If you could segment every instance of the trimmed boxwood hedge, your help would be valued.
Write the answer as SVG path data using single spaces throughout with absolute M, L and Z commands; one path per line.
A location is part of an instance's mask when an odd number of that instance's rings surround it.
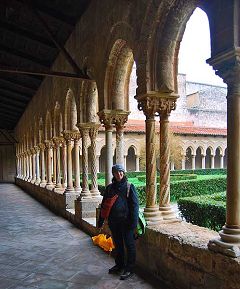
M 190 197 L 182 198 L 178 200 L 178 207 L 180 211 L 182 216 L 186 221 L 196 225 L 206 227 L 218 231 L 221 229 L 225 222 L 226 208 L 226 192 L 216 193 L 211 195 L 199 196 Z

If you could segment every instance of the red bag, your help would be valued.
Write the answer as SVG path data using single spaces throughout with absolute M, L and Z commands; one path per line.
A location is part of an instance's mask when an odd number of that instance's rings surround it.
M 104 219 L 108 218 L 109 215 L 112 207 L 118 197 L 117 193 L 116 195 L 112 196 L 114 197 L 104 199 L 104 200 L 101 206 L 101 213 L 100 213 L 102 218 Z

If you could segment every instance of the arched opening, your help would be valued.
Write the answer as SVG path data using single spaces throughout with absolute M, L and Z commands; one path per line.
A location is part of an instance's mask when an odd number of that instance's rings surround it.
M 99 163 L 99 171 L 101 172 L 105 172 L 105 168 L 106 154 L 106 146 L 103 146 L 100 152 Z
M 133 146 L 132 146 L 128 149 L 128 153 L 126 157 L 126 167 L 127 171 L 136 171 L 136 157 L 135 150 Z
M 196 156 L 195 161 L 196 169 L 201 169 L 202 167 L 202 150 L 199 146 L 196 151 Z
M 221 166 L 221 153 L 220 148 L 217 148 L 215 153 L 214 162 L 214 167 L 216 168 L 220 168 Z
M 192 169 L 192 151 L 191 147 L 188 147 L 186 150 L 185 166 L 186 169 Z
M 207 148 L 206 152 L 205 163 L 205 167 L 206 169 L 211 168 L 211 161 L 212 153 L 210 148 Z

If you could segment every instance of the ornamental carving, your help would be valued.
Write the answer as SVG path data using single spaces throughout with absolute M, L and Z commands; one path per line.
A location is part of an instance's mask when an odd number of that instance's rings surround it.
M 176 101 L 178 97 L 176 94 L 171 93 L 160 94 L 156 92 L 149 92 L 148 94 L 136 96 L 136 98 L 138 102 L 138 109 L 144 112 L 144 113 L 147 117 L 151 117 L 156 116 L 163 114 L 170 114 L 171 111 L 176 109 Z
M 53 142 L 49 140 L 46 140 L 45 143 L 47 149 L 52 149 L 53 147 Z
M 52 140 L 55 145 L 55 147 L 57 147 L 61 145 L 64 141 L 64 138 L 62 137 L 53 137 L 53 139 Z
M 103 110 L 99 112 L 98 111 L 99 118 L 101 123 L 104 124 L 105 128 L 112 128 L 113 124 L 114 125 L 118 128 L 123 128 L 125 123 L 127 122 L 129 113 L 130 113 L 129 111 L 119 110 Z
M 76 139 L 79 139 L 80 138 L 80 134 L 78 130 L 74 130 L 70 131 L 64 131 L 63 134 L 64 138 L 68 141 Z

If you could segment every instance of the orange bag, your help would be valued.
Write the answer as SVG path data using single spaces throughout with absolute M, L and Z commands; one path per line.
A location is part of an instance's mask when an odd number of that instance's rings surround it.
M 104 234 L 99 234 L 99 235 L 92 237 L 92 238 L 94 245 L 98 245 L 100 247 L 105 251 L 107 252 L 111 252 L 115 247 L 113 243 L 113 241 L 111 237 L 107 238 L 108 237 Z
M 114 197 L 104 199 L 102 203 L 101 208 L 100 215 L 101 213 L 101 218 L 105 219 L 108 218 L 109 215 L 112 207 L 118 197 L 117 193 L 116 195 L 112 196 Z

